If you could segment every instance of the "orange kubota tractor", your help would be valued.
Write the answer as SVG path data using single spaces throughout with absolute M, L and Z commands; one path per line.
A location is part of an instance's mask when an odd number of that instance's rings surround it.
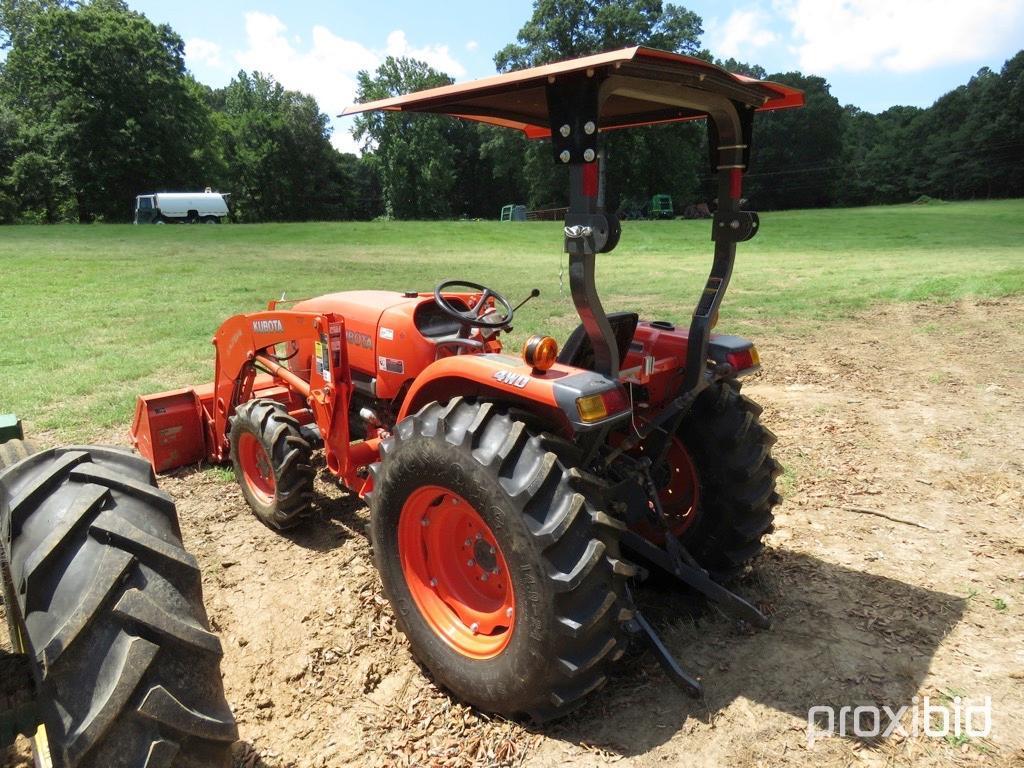
M 530 138 L 550 138 L 555 162 L 568 166 L 571 198 L 564 228 L 572 297 L 582 323 L 560 347 L 551 336 L 532 336 L 518 356 L 504 351 L 501 338 L 517 309 L 495 289 L 465 280 L 444 280 L 432 292 L 346 291 L 230 318 L 215 332 L 216 365 L 213 385 L 140 398 L 133 429 L 134 442 L 158 472 L 202 460 L 231 463 L 247 501 L 260 519 L 279 530 L 299 523 L 313 501 L 313 452 L 322 449 L 327 470 L 370 504 L 372 545 L 384 590 L 417 658 L 453 693 L 484 710 L 543 719 L 564 714 L 602 684 L 630 634 L 646 639 L 673 681 L 696 696 L 702 687 L 668 652 L 631 598 L 630 585 L 657 568 L 754 626 L 767 627 L 767 617 L 723 584 L 757 554 L 773 520 L 778 466 L 769 453 L 775 437 L 758 422 L 760 408 L 740 393 L 741 377 L 759 369 L 758 353 L 748 339 L 711 333 L 732 271 L 737 243 L 756 235 L 759 217 L 739 206 L 755 111 L 801 106 L 800 91 L 735 75 L 701 60 L 644 48 L 630 48 L 352 107 L 347 114 L 369 110 L 437 113 L 523 130 Z M 619 223 L 603 206 L 601 135 L 617 128 L 706 118 L 720 202 L 712 223 L 714 264 L 687 329 L 631 312 L 605 314 L 595 288 L 596 260 L 619 241 Z

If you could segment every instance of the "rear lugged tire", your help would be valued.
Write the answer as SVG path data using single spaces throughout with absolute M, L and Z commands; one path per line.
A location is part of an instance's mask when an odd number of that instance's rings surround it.
M 312 449 L 309 442 L 302 436 L 299 423 L 281 403 L 267 399 L 255 399 L 239 405 L 230 423 L 230 454 L 236 478 L 248 503 L 258 518 L 272 528 L 284 530 L 298 525 L 310 508 L 313 498 L 314 471 L 311 463 Z M 269 472 L 261 481 L 244 459 L 245 442 L 254 438 L 262 449 Z
M 468 703 L 488 712 L 543 721 L 567 714 L 604 683 L 610 665 L 624 653 L 623 622 L 632 617 L 624 596 L 626 579 L 635 575 L 635 567 L 620 557 L 618 538 L 623 525 L 600 510 L 585 478 L 556 440 L 534 433 L 489 402 L 473 403 L 456 397 L 445 405 L 432 403 L 397 425 L 392 436 L 382 444 L 382 461 L 373 467 L 374 487 L 370 496 L 372 545 L 385 593 L 415 655 L 430 671 L 437 682 Z M 508 642 L 492 657 L 476 659 L 458 650 L 432 627 L 412 595 L 399 544 L 399 524 L 411 496 L 424 486 L 443 487 L 470 504 L 489 529 L 506 564 L 514 599 L 514 617 Z M 445 504 L 431 514 L 444 515 Z
M 24 619 L 25 637 L 11 621 L 16 644 L 37 661 L 42 677 L 44 721 L 48 743 L 59 764 L 73 768 L 109 768 L 123 766 L 179 766 L 191 768 L 226 765 L 238 731 L 224 695 L 220 671 L 221 644 L 210 630 L 203 603 L 200 573 L 195 558 L 183 548 L 173 499 L 158 489 L 148 461 L 113 448 L 74 447 L 44 451 L 0 473 L 0 513 L 5 547 L 10 554 L 12 598 Z
M 771 448 L 778 438 L 758 421 L 762 408 L 739 392 L 740 382 L 733 381 L 712 385 L 699 396 L 680 428 L 679 435 L 696 467 L 700 482 L 699 515 L 692 528 L 683 535 L 682 541 L 695 558 L 717 578 L 724 580 L 735 577 L 763 550 L 763 538 L 773 525 L 773 508 L 782 500 L 776 490 L 776 479 L 782 469 L 771 455 Z
M 18 439 L 13 439 L 0 444 L 0 470 L 13 465 L 32 455 L 36 450 L 32 444 L 26 441 Z

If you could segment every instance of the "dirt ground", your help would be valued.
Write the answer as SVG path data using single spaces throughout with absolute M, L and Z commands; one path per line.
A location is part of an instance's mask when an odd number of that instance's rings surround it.
M 706 701 L 692 701 L 670 685 L 651 655 L 638 648 L 623 659 L 618 674 L 573 717 L 538 730 L 481 716 L 435 688 L 411 659 L 380 591 L 365 535 L 367 512 L 360 502 L 320 479 L 316 519 L 292 535 L 277 535 L 256 522 L 225 471 L 193 471 L 160 480 L 177 499 L 185 540 L 203 566 L 208 612 L 225 645 L 224 677 L 243 740 L 236 748 L 236 766 L 590 766 L 595 764 L 720 766 L 1024 765 L 1024 440 L 1019 425 L 1024 385 L 1024 299 L 957 303 L 885 306 L 855 320 L 758 340 L 765 368 L 743 391 L 764 405 L 763 421 L 780 436 L 775 453 L 788 470 L 781 480 L 784 498 L 765 552 L 738 591 L 772 607 L 774 627 L 754 634 L 686 597 L 645 594 L 650 613 L 677 657 L 705 681 Z M 808 708 L 870 705 L 911 708 L 889 738 L 820 737 L 808 746 Z M 977 705 L 991 697 L 991 731 L 988 737 L 914 735 L 912 715 L 927 697 L 952 713 L 958 698 Z

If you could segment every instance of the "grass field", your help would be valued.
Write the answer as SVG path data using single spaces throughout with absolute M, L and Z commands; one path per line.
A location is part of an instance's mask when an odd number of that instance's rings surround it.
M 211 379 L 213 360 L 209 339 L 221 320 L 232 314 L 262 308 L 269 297 L 299 297 L 352 288 L 431 289 L 440 278 L 461 277 L 491 285 L 516 302 L 536 285 L 543 295 L 523 309 L 516 323 L 516 340 L 542 328 L 562 338 L 577 321 L 567 290 L 560 292 L 560 224 L 503 224 L 491 222 L 404 222 L 187 227 L 73 226 L 4 228 L 0 233 L 0 412 L 15 411 L 34 429 L 49 430 L 61 440 L 85 439 L 95 432 L 129 423 L 135 395 Z M 742 247 L 719 329 L 761 337 L 783 327 L 807 328 L 859 311 L 877 302 L 1002 296 L 1024 293 L 1024 200 L 762 214 L 762 234 Z M 647 317 L 687 320 L 711 262 L 708 221 L 627 222 L 619 249 L 599 259 L 599 284 L 608 310 L 634 308 Z

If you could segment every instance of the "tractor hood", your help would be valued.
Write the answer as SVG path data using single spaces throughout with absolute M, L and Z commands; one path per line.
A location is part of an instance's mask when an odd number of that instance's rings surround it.
M 405 385 L 436 358 L 435 339 L 459 334 L 459 322 L 446 316 L 437 306 L 432 293 L 362 290 L 333 293 L 299 302 L 294 306 L 294 310 L 321 313 L 333 313 L 344 318 L 347 355 L 354 385 L 362 392 L 376 398 L 389 399 L 396 397 Z
M 348 358 L 355 383 L 372 387 L 374 395 L 378 395 L 378 368 L 383 369 L 385 382 L 379 383 L 394 384 L 395 391 L 405 379 L 396 375 L 405 372 L 393 371 L 388 376 L 387 354 L 382 365 L 377 352 L 378 341 L 383 337 L 390 342 L 407 334 L 407 326 L 417 305 L 431 299 L 420 293 L 374 290 L 359 290 L 333 293 L 296 303 L 294 310 L 322 313 L 334 313 L 344 318 Z M 390 326 L 402 323 L 402 328 L 383 327 L 381 318 L 392 313 L 397 316 Z M 390 396 L 391 386 L 384 386 L 385 396 Z
M 332 293 L 299 302 L 294 305 L 295 310 L 323 313 L 332 312 L 344 317 L 348 329 L 361 331 L 374 337 L 381 316 L 387 309 L 407 304 L 417 305 L 424 299 L 420 293 L 374 290 L 358 290 Z

